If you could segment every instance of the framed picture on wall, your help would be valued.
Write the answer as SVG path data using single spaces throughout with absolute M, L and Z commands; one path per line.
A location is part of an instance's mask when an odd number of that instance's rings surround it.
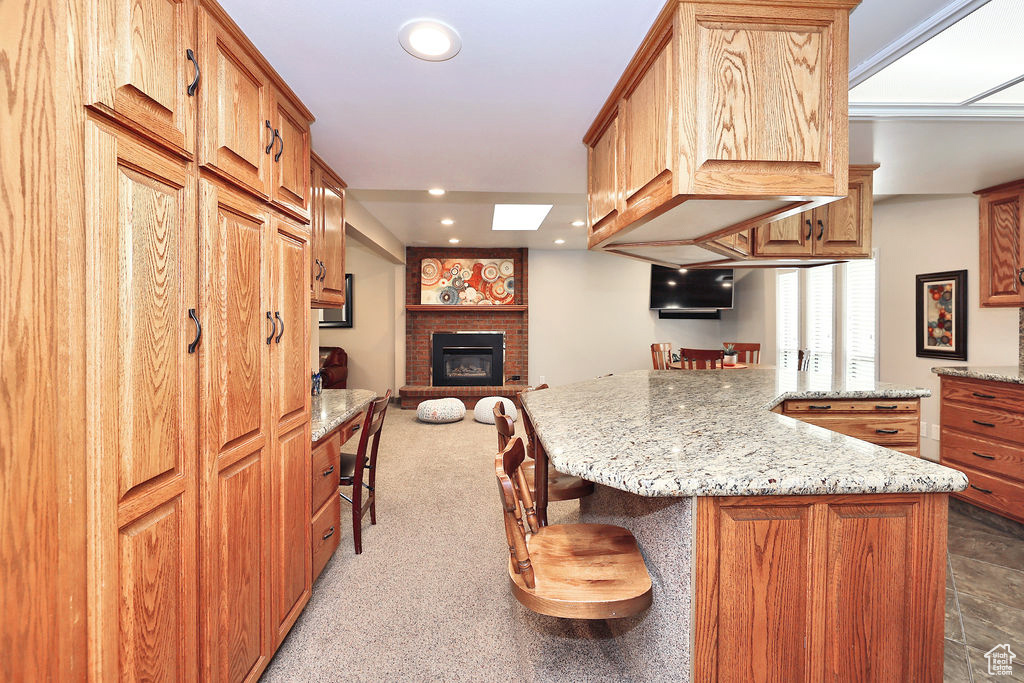
M 323 309 L 321 319 L 319 323 L 320 328 L 353 328 L 353 274 L 346 274 L 345 279 L 345 303 L 343 308 L 339 309 Z
M 967 270 L 961 270 L 916 275 L 916 353 L 918 357 L 938 358 L 963 361 L 967 361 Z

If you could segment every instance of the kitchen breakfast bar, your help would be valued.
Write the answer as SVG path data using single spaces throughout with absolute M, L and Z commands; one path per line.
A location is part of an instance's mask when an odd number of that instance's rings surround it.
M 795 370 L 750 369 L 739 371 L 637 371 L 524 394 L 524 408 L 531 417 L 539 444 L 537 473 L 547 458 L 556 470 L 595 482 L 596 491 L 580 501 L 579 521 L 621 525 L 635 534 L 655 587 L 652 607 L 638 617 L 609 621 L 623 672 L 648 679 L 757 681 L 762 680 L 941 680 L 945 589 L 947 496 L 968 486 L 966 477 L 959 471 L 817 425 L 813 421 L 868 438 L 867 431 L 892 440 L 906 428 L 916 436 L 917 404 L 929 391 L 869 381 L 844 381 Z M 893 423 L 891 430 L 874 415 L 903 409 L 907 415 L 882 415 Z M 808 411 L 807 421 L 785 416 Z M 842 411 L 823 420 L 816 412 Z

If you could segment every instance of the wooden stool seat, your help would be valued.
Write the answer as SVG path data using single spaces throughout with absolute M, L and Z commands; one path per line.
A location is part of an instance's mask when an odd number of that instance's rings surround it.
M 355 473 L 358 455 L 351 453 L 341 452 L 340 454 L 339 477 L 341 480 L 352 479 Z M 351 485 L 350 481 L 347 485 Z
M 579 477 L 558 472 L 553 466 L 548 467 L 548 501 L 560 501 L 575 500 L 594 492 L 594 484 Z M 535 494 L 535 460 L 528 460 L 523 463 L 522 467 L 530 484 L 531 494 Z
M 589 619 L 617 618 L 636 615 L 652 603 L 652 583 L 643 559 L 633 535 L 622 527 L 600 524 L 573 524 L 542 527 L 528 538 L 527 544 L 534 571 L 535 587 L 529 589 L 510 561 L 509 572 L 513 593 L 523 605 L 536 612 L 555 617 Z

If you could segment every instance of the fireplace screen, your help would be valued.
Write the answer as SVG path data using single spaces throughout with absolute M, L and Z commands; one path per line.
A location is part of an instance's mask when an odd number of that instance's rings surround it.
M 431 366 L 431 378 L 433 386 L 502 386 L 504 382 L 504 334 L 500 332 L 433 332 L 432 337 Z
M 471 347 L 448 347 L 443 350 L 444 356 L 444 372 L 447 379 L 487 379 L 491 377 L 492 369 L 492 352 L 491 348 Z

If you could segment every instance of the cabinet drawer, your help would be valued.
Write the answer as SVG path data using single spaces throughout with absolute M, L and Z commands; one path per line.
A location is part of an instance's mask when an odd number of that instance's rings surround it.
M 317 578 L 330 558 L 338 547 L 340 534 L 340 508 L 341 498 L 335 493 L 314 516 L 312 522 L 312 562 L 313 580 Z
M 1024 443 L 1024 414 L 1010 412 L 1003 410 L 944 402 L 941 415 L 942 427 L 952 427 L 959 430 L 989 438 L 995 438 Z
M 1024 522 L 1024 484 L 989 474 L 955 462 L 946 461 L 943 454 L 942 464 L 963 472 L 970 482 L 967 489 L 954 495 L 982 507 L 1019 521 Z
M 312 496 L 311 511 L 318 511 L 332 494 L 337 492 L 339 477 L 338 469 L 340 461 L 341 434 L 336 432 L 316 446 L 312 452 Z
M 907 446 L 891 446 L 891 449 L 916 457 L 920 457 L 920 447 L 916 445 L 914 446 Z
M 831 416 L 802 415 L 800 419 L 809 423 L 880 445 L 898 444 L 917 445 L 919 441 L 919 423 L 916 415 L 906 416 L 842 415 Z
M 1024 388 L 1005 383 L 955 378 L 943 377 L 941 390 L 943 403 L 950 400 L 962 403 L 983 407 L 996 408 L 1024 414 Z
M 943 427 L 941 445 L 941 457 L 943 461 L 948 460 L 964 464 L 990 474 L 1007 476 L 1024 482 L 1024 445 L 1013 445 L 955 431 Z
M 918 410 L 918 400 L 887 400 L 883 399 L 857 400 L 805 400 L 789 400 L 784 402 L 784 414 L 826 414 L 850 412 L 876 412 L 881 414 L 914 412 Z

